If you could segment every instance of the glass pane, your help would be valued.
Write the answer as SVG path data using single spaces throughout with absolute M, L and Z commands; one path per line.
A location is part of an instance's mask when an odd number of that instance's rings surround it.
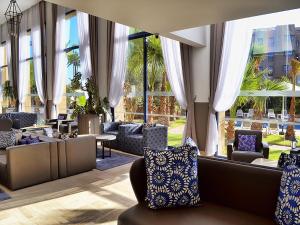
M 67 48 L 70 47 L 74 46 L 78 46 L 79 45 L 78 30 L 77 23 L 77 19 L 76 12 L 71 14 L 70 13 L 67 17 L 66 30 L 67 30 L 69 35 L 68 34 L 67 43 Z
M 268 143 L 270 147 L 270 154 L 269 159 L 273 160 L 277 160 L 282 152 L 289 153 L 291 146 L 291 139 L 295 135 L 296 139 L 300 139 L 300 80 L 298 76 L 300 71 L 296 70 L 300 51 L 299 47 L 300 33 L 300 29 L 292 19 L 290 25 L 281 25 L 265 28 L 258 28 L 253 30 L 252 45 L 247 66 L 245 72 L 240 94 L 235 103 L 227 112 L 219 113 L 219 131 L 221 135 L 219 142 L 219 155 L 226 155 L 227 144 L 234 139 L 234 132 L 239 129 L 248 130 L 259 130 L 263 132 L 263 141 Z M 300 146 L 298 142 L 297 146 Z
M 75 92 L 77 90 L 73 90 L 71 86 L 71 82 L 75 75 L 79 72 L 80 61 L 79 46 L 78 48 L 79 43 L 76 12 L 73 13 L 69 14 L 66 17 L 66 29 L 68 33 L 68 37 L 67 48 L 73 47 L 74 49 L 71 50 L 66 53 L 67 57 L 67 68 L 66 85 L 63 96 L 61 102 L 58 107 L 58 111 L 61 113 L 67 113 L 69 116 L 74 112 L 70 103 L 74 100 Z
M 161 47 L 160 39 L 154 36 L 150 36 L 148 39 L 148 121 L 151 123 L 157 123 L 165 125 L 169 127 L 169 145 L 173 146 L 176 145 L 176 146 L 181 145 L 184 131 L 184 127 L 186 122 L 185 110 L 181 109 L 174 95 L 173 94 L 168 80 Z
M 121 99 L 118 105 L 115 109 L 115 114 L 116 120 L 128 121 L 133 122 L 138 122 L 143 123 L 144 110 L 143 103 L 144 105 L 143 96 L 143 57 L 144 53 L 143 46 L 143 38 L 133 40 L 129 41 L 128 65 L 125 83 L 124 91 L 124 95 Z
M 148 89 L 147 93 L 148 97 L 148 110 L 147 114 L 149 123 L 156 123 L 163 124 L 169 127 L 169 145 L 180 145 L 182 141 L 182 136 L 186 120 L 185 111 L 180 108 L 172 92 L 168 81 L 163 58 L 160 39 L 153 36 L 147 38 L 148 45 L 147 52 L 148 50 L 147 59 L 148 63 L 147 67 L 148 81 Z M 124 91 L 124 95 L 119 104 L 115 109 L 116 120 L 129 121 L 143 123 L 144 110 L 143 103 L 144 100 L 143 85 L 144 51 L 143 38 L 133 40 L 129 41 L 129 45 L 128 66 Z

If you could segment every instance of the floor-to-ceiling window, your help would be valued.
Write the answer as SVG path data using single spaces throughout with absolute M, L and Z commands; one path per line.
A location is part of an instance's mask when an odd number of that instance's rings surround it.
M 61 113 L 65 113 L 72 114 L 73 110 L 71 104 L 70 104 L 74 98 L 76 94 L 71 85 L 71 81 L 75 78 L 79 71 L 80 64 L 79 49 L 78 29 L 76 11 L 73 10 L 66 13 L 66 31 L 69 35 L 68 34 L 67 41 L 65 51 L 67 55 L 67 67 L 66 86 L 64 90 L 64 94 L 61 102 L 59 105 L 59 112 Z
M 26 59 L 27 63 L 29 63 L 29 69 L 30 67 L 29 74 L 29 82 L 26 86 L 27 92 L 24 108 L 25 112 L 29 112 L 36 113 L 38 117 L 38 122 L 43 122 L 40 120 L 43 120 L 45 111 L 44 110 L 44 104 L 41 102 L 37 92 L 37 88 L 35 79 L 34 68 L 32 51 L 33 51 L 31 35 L 31 30 L 28 30 L 28 31 L 27 35 L 30 36 L 30 44 L 29 42 L 30 48 L 30 53 L 29 58 Z
M 132 28 L 130 29 L 129 42 L 128 63 L 124 91 L 124 95 L 119 104 L 114 111 L 116 120 L 140 122 L 158 123 L 163 124 L 169 127 L 169 145 L 179 145 L 181 144 L 184 127 L 186 120 L 186 114 L 185 110 L 182 110 L 177 102 L 175 97 L 172 92 L 167 76 L 162 53 L 161 45 L 159 37 L 146 32 L 145 32 Z
M 290 20 L 288 24 L 282 24 L 282 15 L 278 13 L 278 24 L 260 27 L 259 24 L 253 31 L 251 49 L 249 53 L 249 58 L 245 72 L 240 94 L 236 101 L 228 112 L 219 113 L 219 132 L 221 136 L 219 143 L 219 155 L 226 155 L 226 147 L 229 141 L 234 140 L 234 134 L 236 129 L 261 130 L 263 133 L 263 141 L 268 143 L 270 147 L 270 159 L 277 160 L 282 152 L 289 152 L 291 144 L 290 140 L 294 134 L 298 141 L 300 137 L 300 71 L 298 67 L 300 51 L 300 23 L 294 20 L 296 11 L 285 12 L 285 19 L 288 20 L 291 14 Z M 295 119 L 293 115 L 295 111 Z
M 6 52 L 7 52 L 6 47 L 6 42 L 2 42 L 0 46 L 0 56 L 1 64 L 0 71 L 1 69 L 0 78 L 0 111 L 1 113 L 6 111 L 6 109 L 12 106 L 12 98 L 11 100 L 12 93 L 11 82 L 10 84 L 8 73 L 8 68 Z

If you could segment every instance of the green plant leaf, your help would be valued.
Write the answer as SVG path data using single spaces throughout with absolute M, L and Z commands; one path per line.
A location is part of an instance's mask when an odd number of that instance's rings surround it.
M 87 101 L 86 102 L 86 98 L 83 94 L 82 96 L 78 96 L 76 99 L 76 104 L 81 107 L 84 107 L 85 106 Z

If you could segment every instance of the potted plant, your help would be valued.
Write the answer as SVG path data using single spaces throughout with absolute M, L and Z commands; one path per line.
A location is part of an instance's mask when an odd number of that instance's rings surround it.
M 95 77 L 87 78 L 86 84 L 82 85 L 80 84 L 81 74 L 78 72 L 71 82 L 72 88 L 76 94 L 75 100 L 72 103 L 73 112 L 72 114 L 72 118 L 78 118 L 78 124 L 79 134 L 100 134 L 100 122 L 103 122 L 108 111 L 109 105 L 107 98 L 100 99 L 98 92 L 98 87 L 96 83 Z
M 14 104 L 15 99 L 13 87 L 10 85 L 10 81 L 8 80 L 4 82 L 2 92 L 4 101 L 5 100 L 7 100 L 8 106 L 7 108 L 11 108 L 13 107 L 15 103 Z

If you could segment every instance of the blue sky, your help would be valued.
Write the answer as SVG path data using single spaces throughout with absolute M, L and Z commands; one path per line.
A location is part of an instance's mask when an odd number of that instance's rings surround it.
M 78 17 L 74 16 L 70 18 L 70 27 L 66 29 L 70 29 L 70 36 L 69 38 L 67 47 L 72 47 L 70 46 L 78 45 L 79 43 L 78 35 L 77 22 L 77 18 Z M 70 83 L 70 79 L 74 78 L 73 77 L 73 66 L 69 66 L 67 69 L 67 83 Z

